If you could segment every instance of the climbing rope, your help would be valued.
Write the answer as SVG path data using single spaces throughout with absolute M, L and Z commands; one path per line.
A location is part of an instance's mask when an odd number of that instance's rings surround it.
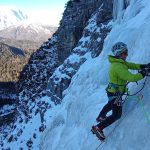
M 134 96 L 141 92 L 144 88 L 147 80 L 147 77 L 146 77 L 142 87 L 141 89 L 133 94 L 126 93 L 128 94 L 122 94 L 125 95 L 130 96 Z M 136 81 L 136 83 L 137 83 L 137 82 Z M 127 84 L 128 84 L 128 83 L 127 82 Z M 126 86 L 127 86 L 127 85 L 126 84 Z
M 143 97 L 144 97 L 142 94 L 138 96 L 138 100 L 140 101 L 140 105 L 142 109 L 144 116 L 146 119 L 148 124 L 150 124 L 150 117 L 146 110 L 145 109 L 145 105 L 143 101 Z

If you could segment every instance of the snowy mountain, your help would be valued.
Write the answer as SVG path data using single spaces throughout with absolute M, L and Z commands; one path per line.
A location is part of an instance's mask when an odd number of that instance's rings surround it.
M 20 22 L 24 21 L 28 19 L 27 15 L 22 12 L 21 10 L 14 8 L 13 8 L 6 6 L 0 6 L 0 30 L 5 28 L 16 24 Z
M 50 37 L 51 37 L 54 32 L 55 32 L 57 28 L 52 26 L 48 26 L 40 24 L 33 24 L 25 22 L 21 23 L 19 23 L 16 25 L 11 26 L 2 30 L 0 30 L 0 37 L 8 39 L 19 40 L 26 41 L 24 40 L 33 41 L 39 43 L 39 42 L 41 43 L 48 39 Z
M 27 15 L 26 15 L 19 9 L 7 6 L 0 6 L 0 38 L 12 39 L 17 40 L 24 40 L 40 42 L 41 44 L 41 40 L 43 42 L 52 36 L 52 35 L 56 30 L 57 29 L 56 27 L 34 23 L 30 23 L 30 22 Z M 43 40 L 44 38 L 44 41 Z
M 109 65 L 107 57 L 111 53 L 111 48 L 116 42 L 120 41 L 124 42 L 128 45 L 129 51 L 128 61 L 139 63 L 149 63 L 150 57 L 149 45 L 150 27 L 150 0 L 102 0 L 87 0 L 82 0 L 78 1 L 69 1 L 60 25 L 55 35 L 41 46 L 37 52 L 33 54 L 28 64 L 24 69 L 21 75 L 20 84 L 21 91 L 19 96 L 20 100 L 17 109 L 17 118 L 14 124 L 13 123 L 8 127 L 3 128 L 3 133 L 1 137 L 1 147 L 5 149 L 11 147 L 12 150 L 20 149 L 49 150 L 93 150 L 97 149 L 110 150 L 149 150 L 150 144 L 149 140 L 150 136 L 150 123 L 149 119 L 150 115 L 149 103 L 149 77 L 143 91 L 138 94 L 143 94 L 143 101 L 138 102 L 138 95 L 128 98 L 124 105 L 122 118 L 116 123 L 104 130 L 105 134 L 109 135 L 106 141 L 102 145 L 90 131 L 92 125 L 96 123 L 95 119 L 104 105 L 107 101 L 105 89 L 108 83 L 108 71 Z M 143 85 L 144 79 L 138 83 L 129 83 L 129 89 L 132 94 L 138 91 Z M 47 96 L 45 90 L 47 86 L 48 82 Z

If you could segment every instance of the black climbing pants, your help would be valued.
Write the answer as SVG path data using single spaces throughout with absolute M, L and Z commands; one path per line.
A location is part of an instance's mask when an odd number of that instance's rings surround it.
M 122 112 L 122 104 L 120 105 L 119 106 L 117 101 L 119 100 L 121 103 L 122 99 L 122 95 L 118 97 L 112 93 L 107 92 L 109 93 L 107 93 L 108 97 L 108 98 L 114 96 L 114 98 L 112 100 L 108 101 L 108 102 L 103 108 L 100 113 L 98 117 L 105 117 L 107 118 L 103 121 L 101 122 L 97 125 L 101 130 L 102 128 L 102 130 L 113 123 L 120 118 L 121 118 Z M 110 110 L 111 111 L 112 109 L 112 114 L 110 116 L 106 117 L 107 114 Z

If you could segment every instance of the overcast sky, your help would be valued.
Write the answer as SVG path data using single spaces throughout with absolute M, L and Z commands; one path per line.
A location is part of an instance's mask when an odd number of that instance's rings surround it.
M 7 5 L 21 9 L 24 13 L 28 15 L 30 19 L 34 22 L 37 22 L 52 25 L 58 26 L 60 20 L 62 16 L 63 10 L 64 12 L 64 8 L 65 4 L 70 0 L 0 0 L 0 5 Z

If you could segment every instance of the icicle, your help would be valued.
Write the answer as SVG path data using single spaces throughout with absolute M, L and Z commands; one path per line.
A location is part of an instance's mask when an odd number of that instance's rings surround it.
M 113 7 L 113 18 L 114 20 L 121 19 L 123 15 L 124 6 L 125 4 L 125 0 L 114 0 Z

